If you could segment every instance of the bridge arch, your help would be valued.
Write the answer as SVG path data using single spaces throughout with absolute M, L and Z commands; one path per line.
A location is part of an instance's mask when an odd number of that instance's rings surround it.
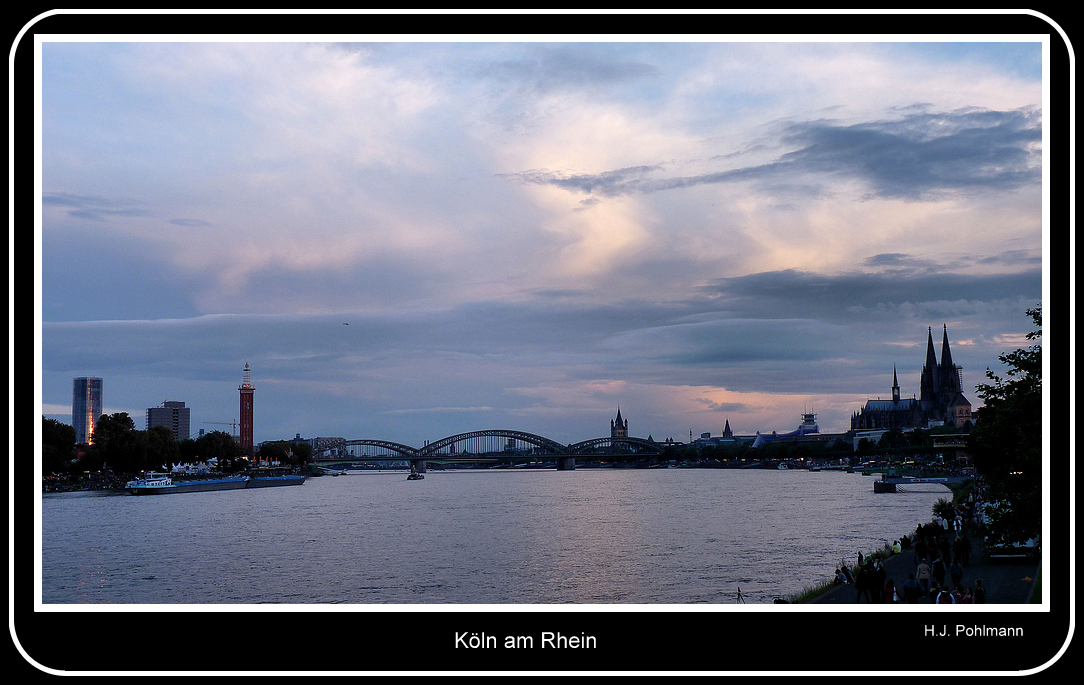
M 661 444 L 644 439 L 631 437 L 604 437 L 591 439 L 570 445 L 568 449 L 572 455 L 586 453 L 595 448 L 605 446 L 625 445 L 632 448 L 635 452 L 647 454 L 662 454 Z
M 417 451 L 419 456 L 433 456 L 443 449 L 460 442 L 484 438 L 499 438 L 512 439 L 530 444 L 543 449 L 550 453 L 559 455 L 568 454 L 567 446 L 542 436 L 520 431 L 497 429 L 468 432 L 446 437 L 428 444 Z
M 372 439 L 356 439 L 345 441 L 336 446 L 346 447 L 357 446 L 371 446 L 386 449 L 407 458 L 418 458 L 420 454 L 419 450 L 410 446 L 388 441 Z

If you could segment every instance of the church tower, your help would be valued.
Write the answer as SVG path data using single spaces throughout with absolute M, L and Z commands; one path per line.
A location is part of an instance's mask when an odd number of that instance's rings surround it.
M 940 385 L 939 390 L 943 401 L 951 400 L 954 396 L 962 390 L 959 373 L 957 368 L 952 361 L 947 334 L 947 325 L 944 327 L 941 361 L 939 375 Z
M 628 438 L 628 422 L 626 418 L 623 422 L 619 407 L 615 421 L 611 419 L 611 438 Z
M 894 365 L 893 374 L 892 399 L 894 403 L 898 403 L 900 400 L 900 388 L 898 382 L 895 363 Z
M 920 399 L 921 407 L 925 411 L 934 407 L 936 403 L 935 396 L 938 389 L 937 373 L 939 369 L 936 358 L 932 337 L 932 326 L 928 330 L 928 339 L 926 361 L 920 376 Z

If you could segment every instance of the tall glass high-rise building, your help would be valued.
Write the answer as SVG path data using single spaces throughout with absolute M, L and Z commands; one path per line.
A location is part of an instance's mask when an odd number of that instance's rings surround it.
M 96 424 L 102 413 L 102 379 L 94 377 L 78 377 L 73 380 L 72 424 L 75 430 L 75 444 L 90 444 L 93 439 L 93 432 Z

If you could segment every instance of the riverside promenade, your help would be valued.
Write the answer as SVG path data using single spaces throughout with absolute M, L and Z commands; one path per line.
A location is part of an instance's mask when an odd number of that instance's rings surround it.
M 1028 602 L 1039 573 L 1039 561 L 1034 558 L 993 560 L 988 557 L 980 539 L 969 535 L 972 546 L 970 564 L 964 567 L 963 585 L 974 588 L 976 579 L 981 579 L 987 594 L 986 604 L 1024 604 Z M 909 573 L 914 573 L 917 564 L 914 552 L 910 549 L 887 558 L 882 562 L 887 576 L 897 587 L 901 588 Z M 860 603 L 857 598 L 857 590 L 853 584 L 841 584 L 810 600 L 807 604 L 866 604 L 865 597 Z M 919 604 L 932 604 L 931 598 L 920 600 Z M 856 557 L 859 550 L 855 550 Z

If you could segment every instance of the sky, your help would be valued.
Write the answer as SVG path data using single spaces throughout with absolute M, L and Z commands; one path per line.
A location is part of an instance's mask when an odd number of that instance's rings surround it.
M 843 432 L 867 399 L 890 398 L 894 366 L 904 397 L 916 396 L 930 328 L 938 351 L 944 329 L 973 407 L 982 405 L 974 389 L 1001 354 L 1028 345 L 1029 309 L 1043 300 L 1043 67 L 1040 42 L 955 42 L 618 39 L 379 41 L 252 36 L 195 42 L 45 39 L 41 48 L 40 398 L 42 415 L 70 423 L 72 378 L 102 376 L 105 413 L 128 412 L 143 430 L 146 409 L 174 399 L 192 408 L 192 431 L 225 429 L 238 418 L 238 389 L 247 363 L 255 390 L 255 441 L 324 436 L 389 440 L 415 446 L 466 431 L 511 428 L 570 443 L 606 435 L 619 408 L 633 437 L 683 440 L 731 427 L 736 434 L 795 430 L 804 411 L 815 412 L 822 432 Z

